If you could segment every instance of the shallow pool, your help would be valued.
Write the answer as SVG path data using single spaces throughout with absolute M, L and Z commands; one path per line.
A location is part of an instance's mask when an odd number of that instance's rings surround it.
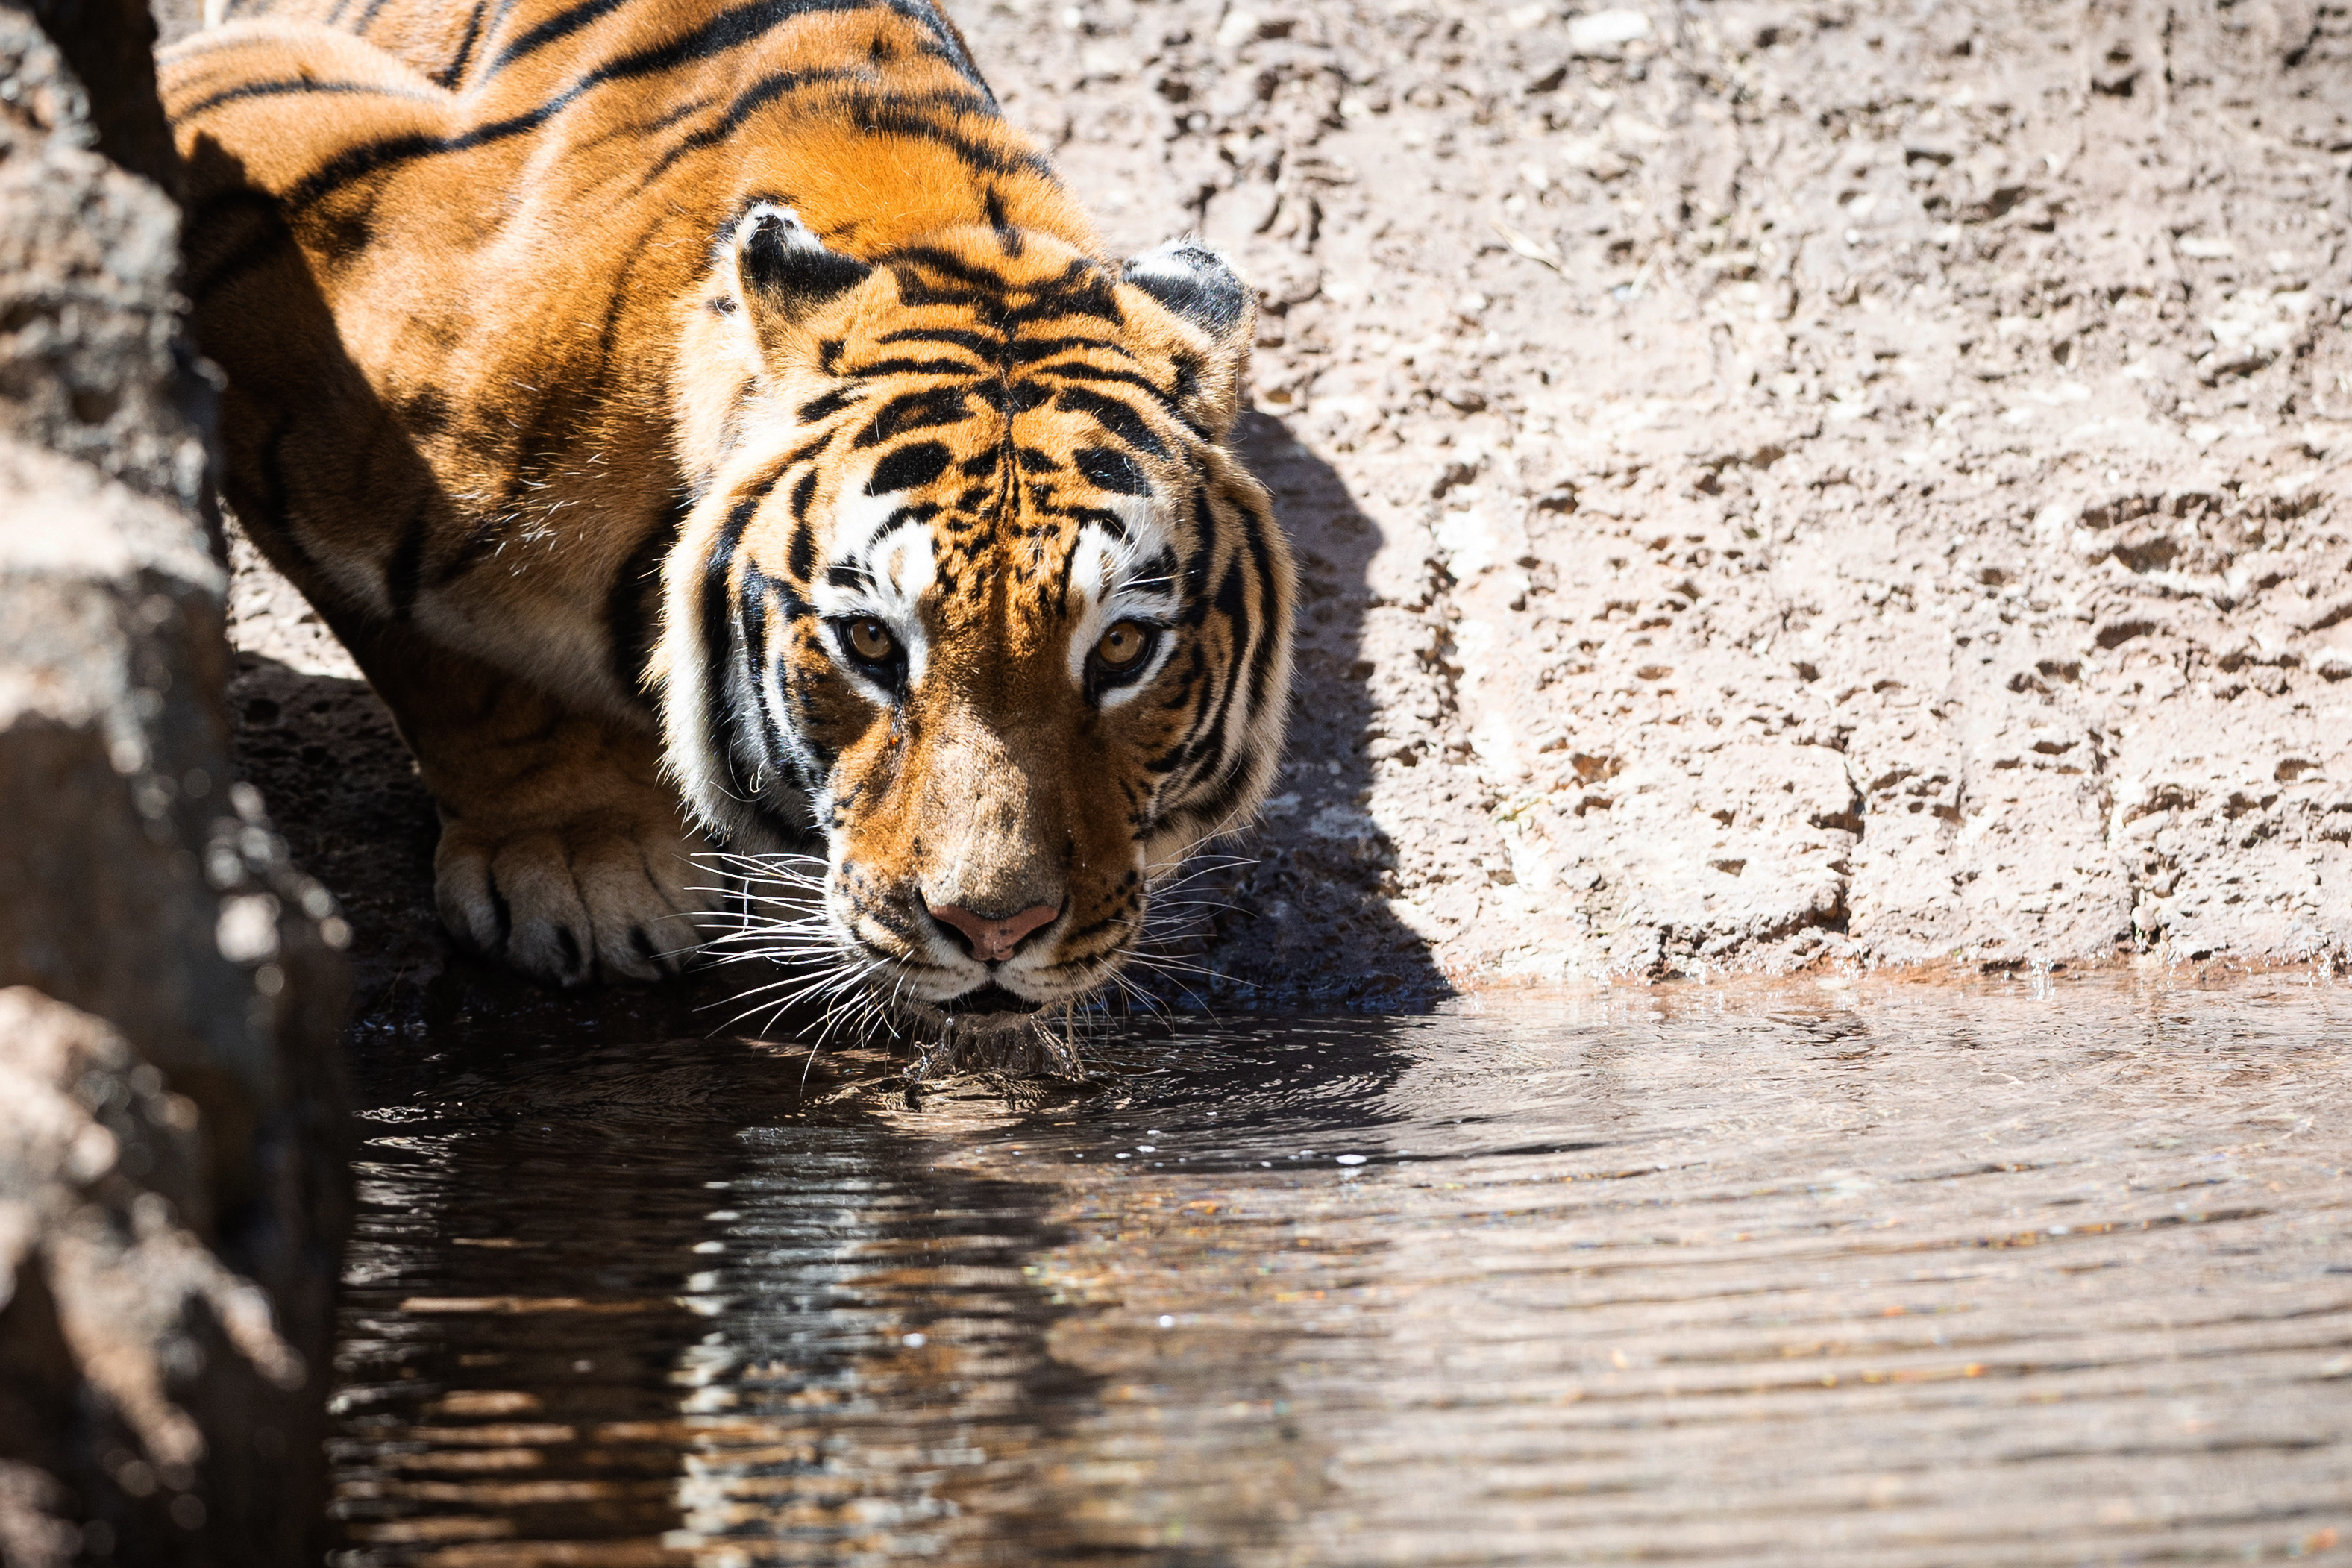
M 2078 981 L 1641 992 L 1492 999 L 1436 1017 L 1187 1020 L 1095 1040 L 1086 1084 L 949 1080 L 912 1110 L 884 1056 L 730 1039 L 588 1047 L 446 1041 L 436 1064 L 374 1094 L 343 1317 L 335 1465 L 350 1564 L 602 1565 L 772 1563 L 1541 1564 L 1626 1560 L 1817 1565 L 2251 1562 L 2352 1549 L 2352 993 L 2296 979 L 2204 990 L 2118 974 Z

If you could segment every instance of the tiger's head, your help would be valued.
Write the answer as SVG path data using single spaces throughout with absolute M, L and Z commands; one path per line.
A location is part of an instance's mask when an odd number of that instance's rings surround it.
M 1142 934 L 1153 882 L 1204 840 L 1245 820 L 1264 795 L 1280 747 L 1289 679 L 1293 570 L 1265 493 L 1227 447 L 1255 316 L 1251 292 L 1213 251 L 1179 241 L 1114 267 L 1047 236 L 982 225 L 867 260 L 829 248 L 785 206 L 756 203 L 726 230 L 680 333 L 679 444 L 698 496 L 666 567 L 664 626 L 656 666 L 669 764 L 689 805 L 729 848 L 760 857 L 823 837 L 823 945 L 869 993 L 941 1014 L 1013 1014 L 1087 995 L 1114 974 Z

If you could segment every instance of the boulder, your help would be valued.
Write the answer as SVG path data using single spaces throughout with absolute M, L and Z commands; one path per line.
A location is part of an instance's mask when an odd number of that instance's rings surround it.
M 138 5 L 92 3 L 33 10 L 0 5 L 0 1552 L 12 1565 L 105 1560 L 152 1564 L 316 1563 L 322 1543 L 324 1401 L 339 1249 L 348 1224 L 347 1097 L 337 1041 L 346 997 L 342 925 L 326 891 L 293 867 L 252 789 L 231 782 L 223 552 L 205 501 L 206 384 L 178 335 L 177 219 L 147 47 L 153 27 Z

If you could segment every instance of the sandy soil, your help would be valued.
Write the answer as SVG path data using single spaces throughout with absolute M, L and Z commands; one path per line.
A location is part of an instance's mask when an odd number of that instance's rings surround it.
M 1298 723 L 1286 774 L 1213 942 L 1226 990 L 1374 997 L 1471 978 L 1675 975 L 1815 963 L 2029 964 L 2145 953 L 2177 959 L 2352 961 L 2352 13 L 2289 0 L 2218 5 L 1714 4 L 1579 12 L 1569 5 L 1003 0 L 957 13 L 1013 117 L 1039 133 L 1122 249 L 1196 227 L 1237 257 L 1265 300 L 1247 448 L 1276 494 L 1307 569 Z M 281 792 L 340 792 L 368 843 L 316 819 L 306 836 L 329 883 L 415 926 L 431 823 L 380 722 L 284 594 L 250 568 L 241 584 L 252 765 Z

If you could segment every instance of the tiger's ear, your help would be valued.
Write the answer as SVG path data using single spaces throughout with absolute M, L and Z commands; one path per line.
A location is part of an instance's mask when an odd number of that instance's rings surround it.
M 1200 367 L 1198 395 L 1204 424 L 1221 438 L 1237 412 L 1242 377 L 1255 332 L 1255 294 L 1222 255 L 1193 238 L 1172 240 L 1124 263 L 1120 280 L 1141 290 L 1180 321 L 1206 338 L 1209 351 Z
M 828 248 L 789 208 L 762 201 L 750 208 L 735 226 L 731 244 L 736 299 L 765 347 L 774 348 L 782 335 L 828 301 L 861 283 L 873 270 L 867 263 Z

